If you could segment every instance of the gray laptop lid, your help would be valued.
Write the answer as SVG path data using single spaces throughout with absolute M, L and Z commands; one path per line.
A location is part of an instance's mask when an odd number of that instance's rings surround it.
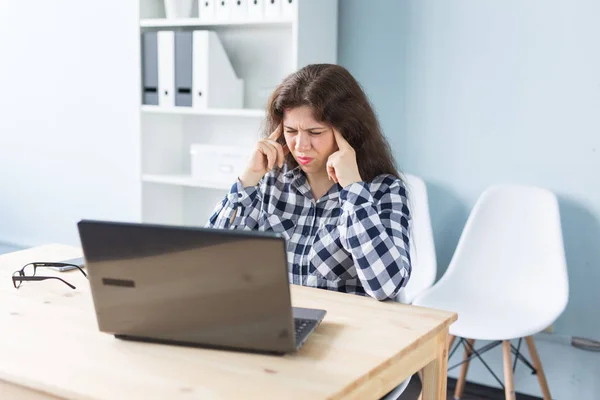
M 294 350 L 295 346 L 284 238 L 272 233 L 224 230 L 85 220 L 77 223 L 87 266 L 99 330 L 125 337 L 250 350 L 282 352 Z

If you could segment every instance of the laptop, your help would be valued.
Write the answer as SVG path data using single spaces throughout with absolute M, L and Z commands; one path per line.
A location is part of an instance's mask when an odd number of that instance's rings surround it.
M 292 307 L 289 287 L 285 238 L 276 233 L 90 220 L 82 220 L 77 225 L 87 268 L 99 330 L 121 339 L 266 353 L 285 354 L 299 349 L 325 316 L 325 310 Z

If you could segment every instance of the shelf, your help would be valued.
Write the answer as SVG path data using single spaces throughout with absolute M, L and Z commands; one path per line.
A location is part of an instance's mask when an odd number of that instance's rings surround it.
M 218 183 L 202 181 L 194 178 L 190 175 L 178 175 L 174 174 L 168 175 L 165 174 L 159 175 L 146 174 L 142 176 L 142 181 L 147 182 L 190 187 L 213 188 L 211 189 L 229 190 L 233 184 L 233 182 Z
M 244 117 L 265 118 L 265 111 L 261 109 L 220 109 L 216 108 L 208 109 L 196 109 L 189 107 L 165 107 L 146 105 L 142 105 L 141 108 L 142 112 L 148 113 L 169 114 L 192 115 L 221 116 Z
M 293 19 L 260 20 L 234 20 L 212 21 L 203 21 L 197 18 L 173 19 L 160 18 L 156 19 L 142 19 L 140 22 L 140 26 L 150 28 L 175 27 L 204 27 L 209 26 L 213 27 L 224 26 L 270 26 L 287 25 L 292 23 Z
M 139 14 L 133 21 L 140 36 L 149 33 L 147 43 L 140 37 L 131 53 L 136 61 L 136 78 L 129 81 L 138 81 L 138 101 L 133 104 L 137 117 L 136 124 L 140 127 L 126 154 L 135 154 L 136 179 L 141 188 L 139 209 L 142 220 L 154 223 L 203 226 L 213 213 L 215 207 L 229 191 L 236 180 L 196 172 L 192 150 L 194 144 L 240 147 L 252 150 L 263 136 L 269 114 L 268 101 L 279 84 L 293 72 L 308 64 L 317 63 L 338 63 L 338 7 L 342 0 L 278 0 L 282 9 L 255 14 L 220 11 L 221 2 L 215 3 L 212 12 L 201 14 L 203 10 L 195 0 L 192 13 L 175 15 L 183 18 L 167 18 L 163 0 L 139 0 Z M 155 95 L 161 96 L 166 88 L 161 89 L 157 75 L 169 82 L 169 89 L 173 92 L 175 42 L 171 43 L 171 34 L 167 33 L 168 44 L 162 36 L 160 50 L 158 40 L 153 34 L 165 31 L 179 33 L 204 31 L 210 34 L 196 33 L 197 40 L 202 35 L 210 37 L 206 57 L 196 55 L 196 60 L 209 62 L 203 90 L 194 87 L 194 77 L 204 79 L 192 66 L 191 95 L 196 96 L 202 91 L 201 98 L 192 97 L 192 103 L 176 103 L 170 92 L 168 101 L 143 102 L 140 85 L 144 85 L 144 73 L 153 79 L 145 82 L 148 87 L 157 87 Z M 244 81 L 240 99 L 230 99 L 225 95 L 236 91 L 223 86 L 228 82 L 229 66 L 235 73 L 236 78 Z M 176 46 L 185 45 L 189 52 L 189 35 L 181 35 Z M 211 99 L 207 93 L 219 94 L 214 101 L 202 102 L 196 100 Z M 194 35 L 192 35 L 192 62 L 194 59 Z M 184 66 L 189 79 L 189 63 Z M 271 5 L 271 0 L 260 0 L 265 4 Z M 283 8 L 284 4 L 294 4 L 291 8 Z M 195 106 L 185 108 L 182 104 Z

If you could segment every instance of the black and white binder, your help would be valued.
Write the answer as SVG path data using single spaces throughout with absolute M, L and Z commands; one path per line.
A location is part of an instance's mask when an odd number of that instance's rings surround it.
M 179 31 L 175 33 L 174 53 L 175 69 L 174 81 L 175 87 L 175 106 L 192 107 L 192 89 L 193 65 L 192 61 L 193 53 L 193 35 L 191 31 Z
M 164 107 L 173 107 L 175 104 L 174 100 L 175 96 L 174 91 L 174 31 L 160 31 L 157 33 L 158 53 L 158 76 L 159 98 L 159 106 Z
M 200 21 L 205 22 L 213 22 L 216 18 L 216 6 L 215 4 L 217 0 L 198 0 L 198 17 Z
M 211 31 L 193 31 L 193 107 L 198 109 L 211 108 L 243 108 L 243 99 L 244 91 L 243 80 L 238 78 L 225 50 L 216 33 Z
M 158 88 L 158 59 L 157 36 L 157 32 L 146 32 L 142 34 L 142 103 L 148 105 L 159 105 Z
M 248 20 L 262 20 L 264 17 L 264 0 L 248 0 L 247 7 L 247 16 Z

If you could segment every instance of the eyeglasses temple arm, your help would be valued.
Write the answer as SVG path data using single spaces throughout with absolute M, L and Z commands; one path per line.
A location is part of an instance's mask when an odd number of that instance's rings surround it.
M 76 287 L 68 282 L 59 277 L 49 276 L 13 276 L 12 279 L 14 281 L 40 281 L 48 279 L 57 279 L 61 281 L 73 289 L 76 289 Z

